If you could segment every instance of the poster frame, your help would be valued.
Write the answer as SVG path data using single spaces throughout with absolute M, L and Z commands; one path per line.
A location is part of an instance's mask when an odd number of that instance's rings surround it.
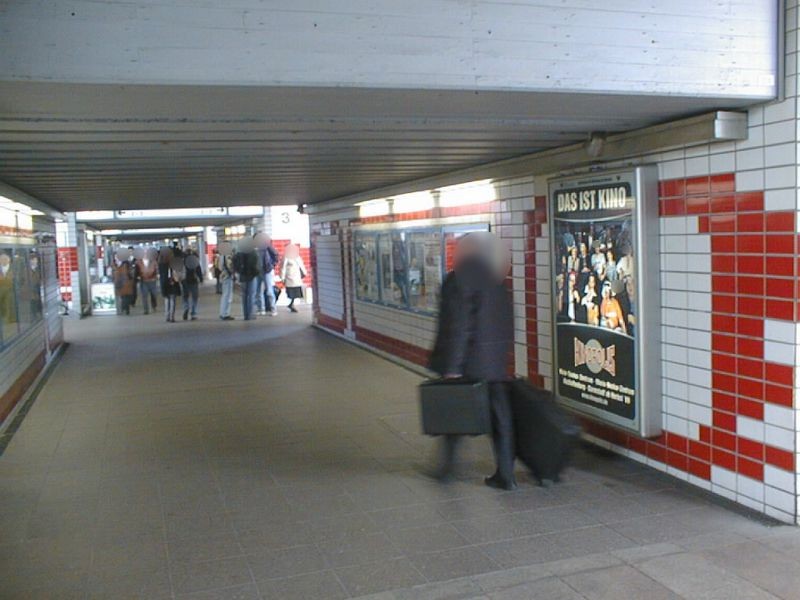
M 591 418 L 645 437 L 657 436 L 662 433 L 663 419 L 661 340 L 660 237 L 658 194 L 658 169 L 655 164 L 627 168 L 591 171 L 576 175 L 554 177 L 548 180 L 547 212 L 549 240 L 548 252 L 551 274 L 551 286 L 552 372 L 553 390 L 559 402 L 570 409 Z M 601 408 L 560 396 L 558 381 L 558 348 L 555 264 L 555 219 L 554 194 L 556 189 L 591 185 L 609 182 L 618 177 L 631 182 L 635 201 L 632 213 L 636 267 L 635 287 L 637 296 L 636 332 L 634 339 L 635 414 L 633 419 L 614 414 Z

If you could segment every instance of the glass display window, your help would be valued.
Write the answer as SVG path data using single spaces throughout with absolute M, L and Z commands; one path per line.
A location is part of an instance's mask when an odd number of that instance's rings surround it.
M 375 302 L 380 301 L 380 292 L 378 284 L 378 249 L 377 238 L 373 235 L 357 234 L 355 237 L 354 252 L 356 297 L 360 300 Z
M 408 252 L 409 256 L 408 281 L 410 308 L 427 312 L 434 312 L 438 310 L 441 287 L 443 278 L 442 243 L 442 230 L 412 232 L 408 234 Z
M 43 309 L 41 290 L 42 283 L 41 266 L 38 253 L 35 248 L 5 245 L 0 247 L 0 345 L 5 346 L 12 342 L 16 337 L 26 331 L 42 319 Z

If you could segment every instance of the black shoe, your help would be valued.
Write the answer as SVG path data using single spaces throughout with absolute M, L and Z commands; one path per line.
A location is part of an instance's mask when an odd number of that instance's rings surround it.
M 235 317 L 231 316 L 227 316 L 223 318 L 223 320 L 230 321 L 235 320 Z
M 193 321 L 197 320 L 197 317 L 195 316 L 191 316 L 191 320 Z
M 497 474 L 490 477 L 484 478 L 484 483 L 488 486 L 497 489 L 508 491 L 513 491 L 517 489 L 517 485 L 516 481 L 512 480 L 506 480 L 502 478 Z
M 292 307 L 290 307 L 289 310 L 293 313 L 298 313 L 298 310 L 296 308 Z
M 189 312 L 188 309 L 183 312 L 183 317 L 182 317 L 185 322 L 188 318 L 188 316 Z

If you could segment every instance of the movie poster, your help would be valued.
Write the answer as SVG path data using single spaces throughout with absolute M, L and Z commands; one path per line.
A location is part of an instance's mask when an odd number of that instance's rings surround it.
M 635 233 L 636 187 L 634 178 L 617 175 L 559 182 L 551 186 L 551 208 L 554 261 L 553 271 L 556 355 L 555 378 L 557 394 L 562 398 L 626 420 L 637 420 L 637 262 Z

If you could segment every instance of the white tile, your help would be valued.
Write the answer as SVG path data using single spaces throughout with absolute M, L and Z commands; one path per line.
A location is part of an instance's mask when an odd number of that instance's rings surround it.
M 692 403 L 688 403 L 689 413 L 688 417 L 690 421 L 698 425 L 712 426 L 712 410 L 710 407 L 702 406 Z
M 763 422 L 743 416 L 737 415 L 736 418 L 736 431 L 741 436 L 753 440 L 763 442 L 765 434 L 765 426 Z
M 774 447 L 793 452 L 795 451 L 795 432 L 794 430 L 769 424 L 764 424 L 764 440 L 766 444 Z
M 709 253 L 711 244 L 709 235 L 703 234 L 696 234 L 694 235 L 688 235 L 687 238 L 686 251 L 691 254 Z M 695 260 L 693 256 L 691 260 Z
M 677 217 L 670 217 L 668 218 L 662 218 L 660 221 L 662 232 L 667 235 L 686 235 L 686 222 L 685 218 Z
M 775 319 L 764 319 L 764 339 L 776 342 L 783 342 L 787 344 L 794 344 L 797 336 L 797 327 L 794 323 L 790 323 L 786 321 L 779 321 Z
M 712 491 L 712 486 L 711 482 L 700 478 L 693 475 L 689 474 L 688 481 L 690 484 L 694 486 L 710 492 Z
M 686 383 L 677 381 L 670 379 L 665 379 L 666 393 L 673 398 L 684 400 L 688 400 L 688 387 Z
M 689 428 L 688 435 L 689 439 L 694 440 L 699 440 L 700 434 L 700 425 L 696 422 L 690 421 L 688 424 Z
M 710 171 L 710 166 L 709 155 L 704 155 L 706 156 L 687 157 L 685 161 L 685 173 L 686 177 L 703 176 L 708 175 Z
M 793 142 L 765 147 L 764 152 L 764 165 L 768 167 L 796 165 L 796 144 Z M 769 173 L 766 177 L 769 178 Z
M 790 121 L 766 124 L 764 127 L 764 144 L 769 145 L 780 144 L 794 141 L 795 137 L 794 123 Z
M 764 167 L 764 151 L 763 147 L 758 147 L 736 152 L 736 166 L 738 171 L 744 171 L 756 169 L 760 169 Z
M 687 272 L 701 273 L 708 274 L 711 270 L 711 258 L 710 253 L 706 253 L 696 254 L 692 255 L 687 267 Z
M 687 345 L 691 348 L 702 350 L 711 350 L 711 334 L 709 331 L 695 330 L 689 329 L 687 337 Z
M 790 210 L 795 210 L 797 201 L 797 190 L 792 188 L 788 189 L 767 190 L 764 195 L 765 201 L 765 211 Z
M 688 354 L 688 364 L 697 366 L 698 368 L 711 369 L 711 353 L 707 351 L 694 349 L 689 349 Z
M 687 249 L 687 235 L 663 235 L 662 238 L 664 242 L 664 251 L 668 253 L 685 253 Z
M 711 468 L 711 480 L 712 484 L 720 486 L 729 490 L 736 491 L 736 473 L 733 472 L 718 466 L 712 465 Z
M 764 507 L 764 514 L 769 517 L 786 524 L 793 525 L 797 524 L 794 512 L 790 513 L 784 512 L 766 504 Z
M 685 232 L 690 235 L 695 235 L 699 233 L 699 217 L 695 215 L 684 217 L 685 225 Z
M 795 474 L 775 467 L 768 464 L 764 466 L 764 482 L 769 486 L 788 492 L 795 493 L 796 476 Z
M 703 312 L 711 311 L 712 305 L 711 293 L 688 292 L 688 305 L 697 311 L 705 311 Z
M 763 191 L 765 186 L 764 177 L 764 171 L 760 169 L 755 170 L 745 171 L 737 171 L 736 176 L 736 191 Z
M 790 188 L 796 186 L 796 167 L 792 166 L 783 166 L 779 167 L 774 167 L 765 169 L 765 189 Z
M 672 415 L 666 415 L 666 430 L 684 437 L 688 437 L 689 430 L 688 427 L 688 421 L 684 418 L 679 417 Z
M 796 103 L 794 98 L 789 98 L 780 102 L 774 102 L 764 106 L 764 122 L 769 123 L 792 120 L 796 117 Z M 792 36 L 787 36 L 788 38 Z
M 702 387 L 694 385 L 688 385 L 688 400 L 695 405 L 702 407 L 712 407 L 712 393 L 710 389 L 706 387 Z
M 775 405 L 767 402 L 764 406 L 764 422 L 767 424 L 792 429 L 795 427 L 795 411 L 790 408 Z
M 764 502 L 764 483 L 742 475 L 737 475 L 737 493 L 759 502 Z
M 768 486 L 765 487 L 764 503 L 779 510 L 786 512 L 794 511 L 796 498 L 793 488 L 791 491 L 778 489 Z
M 735 147 L 737 152 L 751 148 L 763 147 L 764 133 L 763 125 L 754 123 L 751 121 L 748 128 L 746 140 L 737 141 Z
M 709 166 L 711 174 L 734 172 L 736 168 L 736 156 L 734 152 L 724 152 L 726 153 L 712 154 L 710 157 L 710 162 Z
M 707 388 L 711 388 L 712 379 L 711 370 L 700 368 L 693 365 L 688 367 L 688 375 L 687 379 L 692 386 L 697 386 Z
M 665 396 L 665 408 L 668 415 L 681 418 L 683 420 L 687 419 L 689 415 L 689 403 L 685 400 Z M 678 432 L 670 428 L 670 431 Z
M 743 494 L 737 493 L 735 501 L 740 504 L 757 512 L 764 513 L 764 505 L 763 501 L 756 500 L 749 497 Z
M 658 166 L 659 170 L 659 179 L 671 179 L 682 178 L 686 176 L 685 165 L 684 160 L 677 160 L 661 162 Z

